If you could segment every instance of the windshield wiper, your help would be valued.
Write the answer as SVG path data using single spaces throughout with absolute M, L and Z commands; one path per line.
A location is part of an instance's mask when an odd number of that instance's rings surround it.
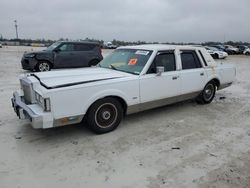
M 112 70 L 117 70 L 117 68 L 111 64 L 110 63 L 110 68 L 114 69 Z

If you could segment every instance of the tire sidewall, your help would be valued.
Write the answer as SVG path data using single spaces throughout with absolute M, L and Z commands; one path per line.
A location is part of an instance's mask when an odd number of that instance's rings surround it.
M 110 132 L 117 128 L 123 118 L 123 110 L 122 106 L 119 101 L 114 98 L 104 98 L 95 102 L 89 109 L 87 113 L 87 123 L 90 129 L 94 132 L 98 134 L 102 134 L 105 133 Z M 111 104 L 116 107 L 116 112 L 117 112 L 115 120 L 112 124 L 112 125 L 106 128 L 102 127 L 100 127 L 96 121 L 97 117 L 97 113 L 100 108 L 100 107 L 105 104 Z
M 210 82 L 208 83 L 207 83 L 203 90 L 201 94 L 203 103 L 207 104 L 212 102 L 215 96 L 216 90 L 216 86 L 214 82 Z M 213 92 L 211 98 L 208 100 L 204 97 L 205 93 L 205 91 L 208 86 L 212 86 L 213 88 Z
M 94 59 L 90 61 L 88 65 L 89 67 L 94 66 L 96 66 L 100 61 L 96 59 Z

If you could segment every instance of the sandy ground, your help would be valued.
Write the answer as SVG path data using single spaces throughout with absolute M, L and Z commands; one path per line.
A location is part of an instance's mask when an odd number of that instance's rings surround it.
M 128 116 L 124 120 L 116 131 L 103 135 L 95 135 L 82 125 L 76 125 L 46 130 L 36 130 L 32 128 L 24 121 L 19 121 L 11 107 L 10 100 L 13 91 L 19 89 L 18 75 L 24 72 L 21 68 L 20 61 L 23 51 L 30 51 L 32 48 L 16 47 L 0 48 L 0 188 L 6 188 L 83 187 L 91 188 L 104 187 L 144 188 L 173 187 L 216 187 L 220 188 L 229 187 L 250 187 L 250 57 L 244 56 L 231 56 L 222 62 L 229 63 L 235 63 L 238 72 L 235 84 L 229 88 L 218 92 L 214 101 L 208 105 L 197 105 L 193 100 Z M 107 51 L 102 51 L 107 55 Z

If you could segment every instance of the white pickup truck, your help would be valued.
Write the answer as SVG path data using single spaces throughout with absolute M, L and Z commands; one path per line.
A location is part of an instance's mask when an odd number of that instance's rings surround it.
M 216 90 L 230 86 L 234 81 L 236 74 L 236 70 L 234 66 L 229 64 L 217 64 L 203 47 L 160 45 L 142 45 L 138 46 L 120 47 L 108 56 L 95 67 L 38 73 L 31 73 L 20 78 L 21 87 L 20 91 L 14 92 L 12 100 L 13 107 L 19 118 L 29 120 L 34 128 L 49 128 L 72 124 L 80 123 L 85 119 L 90 128 L 97 133 L 105 133 L 114 130 L 120 123 L 124 115 L 133 113 L 189 99 L 195 98 L 199 104 L 208 104 L 213 100 Z

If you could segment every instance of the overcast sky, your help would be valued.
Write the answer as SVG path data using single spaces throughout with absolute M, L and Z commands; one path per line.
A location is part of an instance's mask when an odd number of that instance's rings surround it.
M 63 0 L 0 0 L 0 35 L 6 38 L 15 38 L 14 19 L 18 21 L 19 38 L 30 38 L 35 39 L 39 38 L 54 39 L 64 38 L 79 39 L 84 39 L 87 37 L 109 41 L 114 39 L 130 41 L 137 41 L 139 40 L 151 42 L 155 41 L 162 42 L 194 42 L 231 40 L 238 41 L 246 41 L 250 42 L 250 0 Z

